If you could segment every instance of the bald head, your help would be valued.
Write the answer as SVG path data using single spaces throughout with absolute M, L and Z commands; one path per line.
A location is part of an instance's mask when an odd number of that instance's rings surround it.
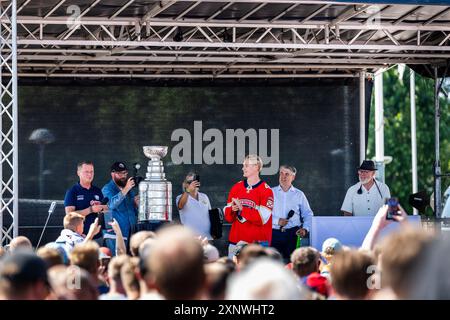
M 31 250 L 32 249 L 32 245 L 30 240 L 27 237 L 23 236 L 18 236 L 11 241 L 10 246 L 10 251 L 12 252 L 19 249 L 29 249 Z
M 151 231 L 140 231 L 134 234 L 133 234 L 130 240 L 130 249 L 132 256 L 138 256 L 139 254 L 139 248 L 140 246 L 146 239 L 155 237 L 155 233 Z

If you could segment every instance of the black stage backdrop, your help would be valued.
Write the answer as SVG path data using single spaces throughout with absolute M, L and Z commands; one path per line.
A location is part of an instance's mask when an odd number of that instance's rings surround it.
M 338 215 L 346 189 L 357 181 L 356 170 L 359 160 L 359 88 L 357 79 L 345 80 L 317 80 L 294 82 L 287 85 L 230 82 L 225 85 L 189 85 L 133 86 L 21 85 L 19 92 L 19 163 L 20 233 L 30 236 L 35 242 L 47 217 L 47 203 L 22 200 L 39 198 L 39 145 L 29 140 L 33 130 L 46 127 L 54 136 L 55 140 L 44 148 L 43 199 L 63 200 L 65 191 L 77 181 L 76 163 L 85 159 L 95 162 L 95 185 L 101 187 L 110 180 L 109 167 L 115 161 L 125 161 L 130 168 L 135 161 L 143 165 L 139 173 L 144 176 L 147 160 L 142 151 L 143 145 L 169 145 L 169 153 L 164 159 L 166 176 L 173 185 L 173 200 L 181 191 L 181 183 L 187 171 L 194 170 L 201 174 L 202 191 L 209 196 L 213 207 L 224 207 L 229 189 L 233 184 L 242 178 L 241 159 L 237 159 L 237 152 L 248 154 L 251 143 L 271 161 L 263 178 L 271 187 L 278 184 L 277 167 L 284 163 L 293 165 L 299 170 L 294 185 L 304 191 L 316 215 Z M 52 218 L 50 224 L 55 230 L 46 233 L 43 243 L 53 240 L 62 225 L 63 207 L 59 204 L 56 216 Z M 245 152 L 239 147 L 236 139 L 227 140 L 227 135 L 246 133 L 254 139 L 247 139 Z M 371 85 L 368 81 L 366 96 L 366 114 L 368 120 Z M 178 219 L 178 212 L 174 208 L 174 218 Z

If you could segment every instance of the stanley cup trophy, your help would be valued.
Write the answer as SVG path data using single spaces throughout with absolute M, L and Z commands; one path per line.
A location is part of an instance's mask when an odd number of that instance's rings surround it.
M 148 162 L 146 177 L 139 185 L 139 195 L 140 199 L 138 220 L 141 222 L 152 220 L 153 221 L 172 221 L 172 186 L 171 182 L 167 181 L 165 177 L 163 162 L 160 159 L 167 155 L 168 147 L 166 146 L 144 146 L 143 151 L 146 157 L 150 159 Z

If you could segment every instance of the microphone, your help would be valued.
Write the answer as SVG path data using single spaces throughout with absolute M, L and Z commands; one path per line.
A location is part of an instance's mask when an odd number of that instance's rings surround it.
M 44 233 L 48 223 L 50 217 L 52 213 L 53 213 L 56 206 L 56 201 L 52 201 L 52 202 L 49 208 L 48 212 L 48 216 L 46 220 L 45 224 L 40 236 L 39 240 L 37 244 L 36 249 L 38 249 Z
M 49 208 L 48 213 L 50 215 L 52 214 L 56 206 L 56 201 L 52 201 L 52 202 Z
M 362 193 L 362 183 L 359 189 L 358 188 L 357 194 L 361 195 Z
M 289 220 L 295 213 L 295 211 L 294 210 L 290 210 L 287 216 L 287 220 Z M 280 229 L 281 232 L 285 232 L 284 227 L 285 226 L 281 226 Z

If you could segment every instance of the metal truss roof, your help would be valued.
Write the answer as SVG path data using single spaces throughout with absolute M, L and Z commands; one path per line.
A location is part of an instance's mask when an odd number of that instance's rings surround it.
M 378 4 L 330 1 L 248 0 L 223 1 L 215 0 L 201 1 L 81 0 L 18 1 L 18 77 L 63 78 L 134 78 L 138 79 L 165 78 L 283 78 L 310 77 L 352 77 L 362 70 L 370 73 L 397 63 L 416 64 L 441 64 L 450 58 L 450 7 L 443 5 L 412 5 Z

